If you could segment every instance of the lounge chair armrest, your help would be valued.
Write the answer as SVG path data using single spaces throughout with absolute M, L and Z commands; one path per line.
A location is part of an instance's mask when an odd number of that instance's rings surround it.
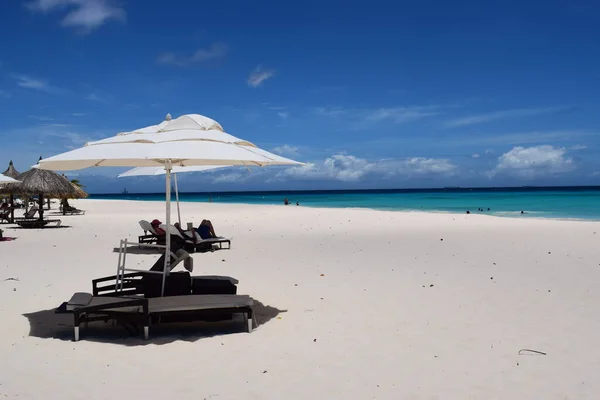
M 148 299 L 144 298 L 123 298 L 123 301 L 114 302 L 97 305 L 80 307 L 73 310 L 75 317 L 78 318 L 83 313 L 91 313 L 108 309 L 122 308 L 140 306 L 144 307 L 144 314 L 147 315 L 148 311 Z

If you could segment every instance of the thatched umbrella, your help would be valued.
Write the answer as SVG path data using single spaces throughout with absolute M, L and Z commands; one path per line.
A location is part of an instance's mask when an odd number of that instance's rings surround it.
M 64 177 L 52 171 L 33 168 L 32 169 L 20 175 L 18 179 L 22 182 L 8 186 L 2 190 L 25 195 L 33 196 L 38 195 L 40 221 L 43 218 L 43 200 L 44 196 L 51 198 L 81 198 L 80 193 L 71 182 Z
M 19 179 L 20 174 L 15 168 L 13 164 L 13 161 L 11 160 L 8 167 L 2 174 L 6 176 L 10 177 L 14 179 Z M 14 194 L 12 193 L 8 193 L 10 194 L 9 199 L 11 210 L 11 214 L 10 221 L 12 222 L 14 219 Z
M 21 174 L 16 170 L 13 164 L 13 161 L 11 160 L 8 167 L 2 174 L 6 176 L 8 176 L 14 179 L 18 179 Z

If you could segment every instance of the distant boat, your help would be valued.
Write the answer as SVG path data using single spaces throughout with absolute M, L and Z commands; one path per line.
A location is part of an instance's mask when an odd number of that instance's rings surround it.
M 124 190 L 122 192 L 123 196 L 124 195 L 130 194 L 129 193 L 125 187 Z

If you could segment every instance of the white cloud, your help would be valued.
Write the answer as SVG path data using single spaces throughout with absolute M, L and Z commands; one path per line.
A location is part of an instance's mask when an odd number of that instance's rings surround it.
M 264 70 L 260 64 L 250 73 L 247 82 L 250 87 L 256 87 L 260 86 L 263 82 L 272 77 L 273 77 L 275 72 L 272 70 Z
M 297 147 L 284 144 L 284 145 L 273 148 L 272 151 L 277 154 L 282 155 L 286 155 L 293 156 L 298 155 L 298 149 Z
M 574 145 L 570 147 L 569 150 L 577 151 L 579 150 L 583 150 L 587 149 L 587 146 L 585 145 Z
M 468 116 L 446 121 L 443 125 L 448 128 L 468 126 L 485 123 L 493 121 L 511 118 L 534 116 L 538 115 L 555 113 L 557 112 L 573 110 L 573 107 L 551 107 L 547 108 L 529 108 L 506 110 L 475 115 Z
M 86 96 L 85 95 L 85 99 L 92 101 L 99 102 L 106 104 L 110 104 L 108 103 L 110 102 L 103 97 L 95 93 L 92 93 Z
M 72 113 L 69 115 L 79 117 L 87 115 L 84 113 Z
M 215 183 L 230 183 L 239 182 L 248 179 L 249 175 L 248 173 L 235 172 L 232 172 L 228 173 L 224 173 L 218 174 L 214 177 L 212 182 Z
M 472 155 L 472 158 L 476 159 L 480 158 L 480 154 L 476 153 Z
M 287 119 L 289 116 L 289 112 L 285 111 L 281 111 L 277 113 L 278 116 L 283 119 Z
M 43 92 L 50 94 L 62 94 L 66 93 L 66 90 L 55 86 L 50 85 L 47 81 L 40 79 L 31 77 L 27 75 L 17 74 L 11 76 L 16 80 L 17 85 L 23 88 L 35 90 Z
M 124 9 L 117 5 L 115 1 L 111 0 L 35 0 L 26 4 L 29 9 L 35 12 L 47 13 L 54 11 L 62 11 L 66 9 L 68 13 L 61 19 L 61 26 L 78 28 L 86 32 L 90 32 L 95 29 L 112 20 L 122 22 L 126 21 L 126 13 Z
M 0 98 L 10 98 L 11 96 L 12 95 L 8 92 L 4 90 L 1 90 L 0 88 Z
M 53 118 L 46 116 L 42 116 L 30 115 L 27 117 L 41 121 L 53 121 Z
M 491 149 L 487 149 L 483 152 L 487 155 L 494 153 L 495 152 Z
M 416 106 L 414 107 L 403 107 L 383 108 L 367 111 L 363 118 L 368 121 L 383 121 L 388 120 L 398 124 L 417 120 L 423 118 L 439 115 L 439 106 Z
M 516 147 L 498 157 L 498 164 L 493 170 L 488 173 L 490 177 L 503 173 L 526 178 L 531 178 L 542 175 L 563 173 L 571 171 L 576 167 L 573 159 L 567 156 L 567 150 L 564 148 L 556 148 L 550 145 L 541 145 L 526 148 L 524 147 Z
M 218 42 L 211 44 L 207 49 L 199 49 L 189 56 L 183 56 L 168 52 L 162 54 L 158 57 L 157 62 L 163 64 L 169 64 L 183 67 L 184 66 L 201 63 L 206 61 L 220 59 L 226 56 L 228 51 L 228 47 L 225 43 Z
M 337 106 L 333 107 L 315 107 L 313 110 L 316 114 L 325 117 L 339 117 L 344 116 L 348 121 L 361 126 L 365 128 L 371 127 L 374 123 L 389 122 L 396 124 L 405 123 L 436 116 L 441 114 L 443 106 L 407 106 L 367 109 L 357 109 L 345 108 Z
M 319 115 L 329 117 L 338 117 L 346 114 L 350 111 L 341 107 L 316 107 L 314 108 L 314 112 Z
M 388 159 L 372 161 L 350 155 L 338 154 L 327 158 L 321 163 L 310 163 L 300 166 L 287 169 L 279 173 L 278 177 L 302 179 L 323 179 L 343 181 L 348 182 L 359 181 L 368 177 L 388 178 L 396 176 L 411 177 L 430 175 L 453 175 L 457 168 L 450 160 L 416 157 L 401 159 Z

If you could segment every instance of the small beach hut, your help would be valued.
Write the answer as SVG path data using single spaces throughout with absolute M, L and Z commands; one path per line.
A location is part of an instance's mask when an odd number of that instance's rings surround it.
M 8 168 L 2 173 L 2 175 L 18 180 L 19 180 L 19 176 L 21 175 L 15 168 L 12 160 L 10 160 Z M 11 214 L 10 221 L 12 222 L 14 219 L 14 194 L 7 191 L 4 191 L 0 189 L 0 193 L 7 194 L 9 194 L 9 201 L 11 209 Z M 10 188 L 7 189 L 10 190 Z
M 80 198 L 88 196 L 83 191 L 79 189 L 66 178 L 52 171 L 35 168 L 34 168 L 20 175 L 19 179 L 21 183 L 8 185 L 2 190 L 15 194 L 19 194 L 31 196 L 38 196 L 39 212 L 39 220 L 43 219 L 43 213 L 44 197 L 53 198 Z

